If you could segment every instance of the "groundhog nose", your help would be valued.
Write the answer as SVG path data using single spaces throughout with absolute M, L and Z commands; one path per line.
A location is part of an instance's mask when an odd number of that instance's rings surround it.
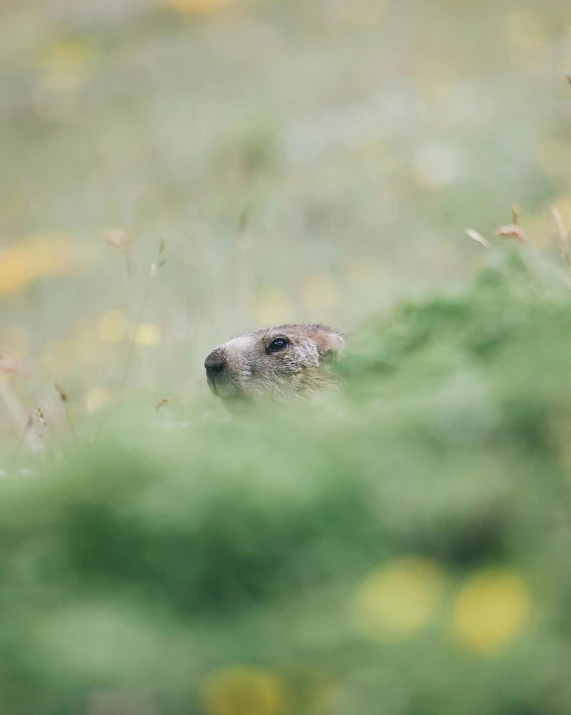
M 215 376 L 221 374 L 225 369 L 227 365 L 226 358 L 222 352 L 218 350 L 215 350 L 206 357 L 204 365 L 209 376 Z

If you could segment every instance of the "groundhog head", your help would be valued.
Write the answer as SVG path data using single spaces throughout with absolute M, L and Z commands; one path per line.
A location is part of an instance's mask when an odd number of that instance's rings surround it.
M 320 325 L 283 325 L 263 329 L 237 336 L 220 345 L 207 356 L 205 363 L 208 384 L 213 393 L 229 405 L 243 403 L 266 404 L 272 403 L 311 402 L 317 397 L 337 386 L 338 382 L 332 365 L 344 345 L 344 336 L 330 328 Z

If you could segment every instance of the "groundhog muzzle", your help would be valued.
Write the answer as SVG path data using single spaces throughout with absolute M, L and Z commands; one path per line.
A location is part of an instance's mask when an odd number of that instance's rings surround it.
M 334 362 L 344 345 L 344 338 L 340 333 L 326 326 L 301 324 L 274 326 L 243 334 L 226 341 L 209 354 L 204 362 L 209 388 L 228 405 L 235 403 L 269 404 L 273 403 L 310 402 L 339 385 L 334 369 Z

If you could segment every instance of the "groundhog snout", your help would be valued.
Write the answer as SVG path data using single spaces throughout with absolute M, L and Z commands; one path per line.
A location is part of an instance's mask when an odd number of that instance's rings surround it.
M 204 364 L 208 377 L 211 379 L 222 374 L 226 370 L 228 363 L 225 353 L 221 349 L 216 349 L 209 354 L 206 358 Z

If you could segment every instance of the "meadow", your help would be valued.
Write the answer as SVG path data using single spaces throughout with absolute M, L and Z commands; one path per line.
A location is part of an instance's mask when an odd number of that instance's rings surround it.
M 571 222 L 569 104 L 570 28 L 564 3 L 465 3 L 373 0 L 288 1 L 131 0 L 72 3 L 65 0 L 30 0 L 2 5 L 0 132 L 0 241 L 1 351 L 28 371 L 13 390 L 27 413 L 39 404 L 53 426 L 66 423 L 53 383 L 62 384 L 78 421 L 121 392 L 153 402 L 176 395 L 179 405 L 206 395 L 202 364 L 207 351 L 234 333 L 273 323 L 321 321 L 351 333 L 373 312 L 430 288 L 462 283 L 482 265 L 483 254 L 463 233 L 470 227 L 489 237 L 496 227 L 511 221 L 511 204 L 518 203 L 531 245 L 556 257 L 559 243 L 549 207 L 556 202 L 568 226 Z M 165 238 L 164 264 L 153 281 L 150 269 Z
M 569 711 L 569 473 L 571 305 L 567 230 L 571 228 L 571 21 L 565 3 L 333 0 L 102 0 L 77 4 L 63 0 L 0 4 L 0 303 L 0 709 L 12 715 L 376 715 L 563 715 Z M 253 411 L 231 421 L 205 387 L 203 359 L 216 344 L 242 330 L 288 321 L 326 322 L 350 335 L 341 391 L 316 407 Z

